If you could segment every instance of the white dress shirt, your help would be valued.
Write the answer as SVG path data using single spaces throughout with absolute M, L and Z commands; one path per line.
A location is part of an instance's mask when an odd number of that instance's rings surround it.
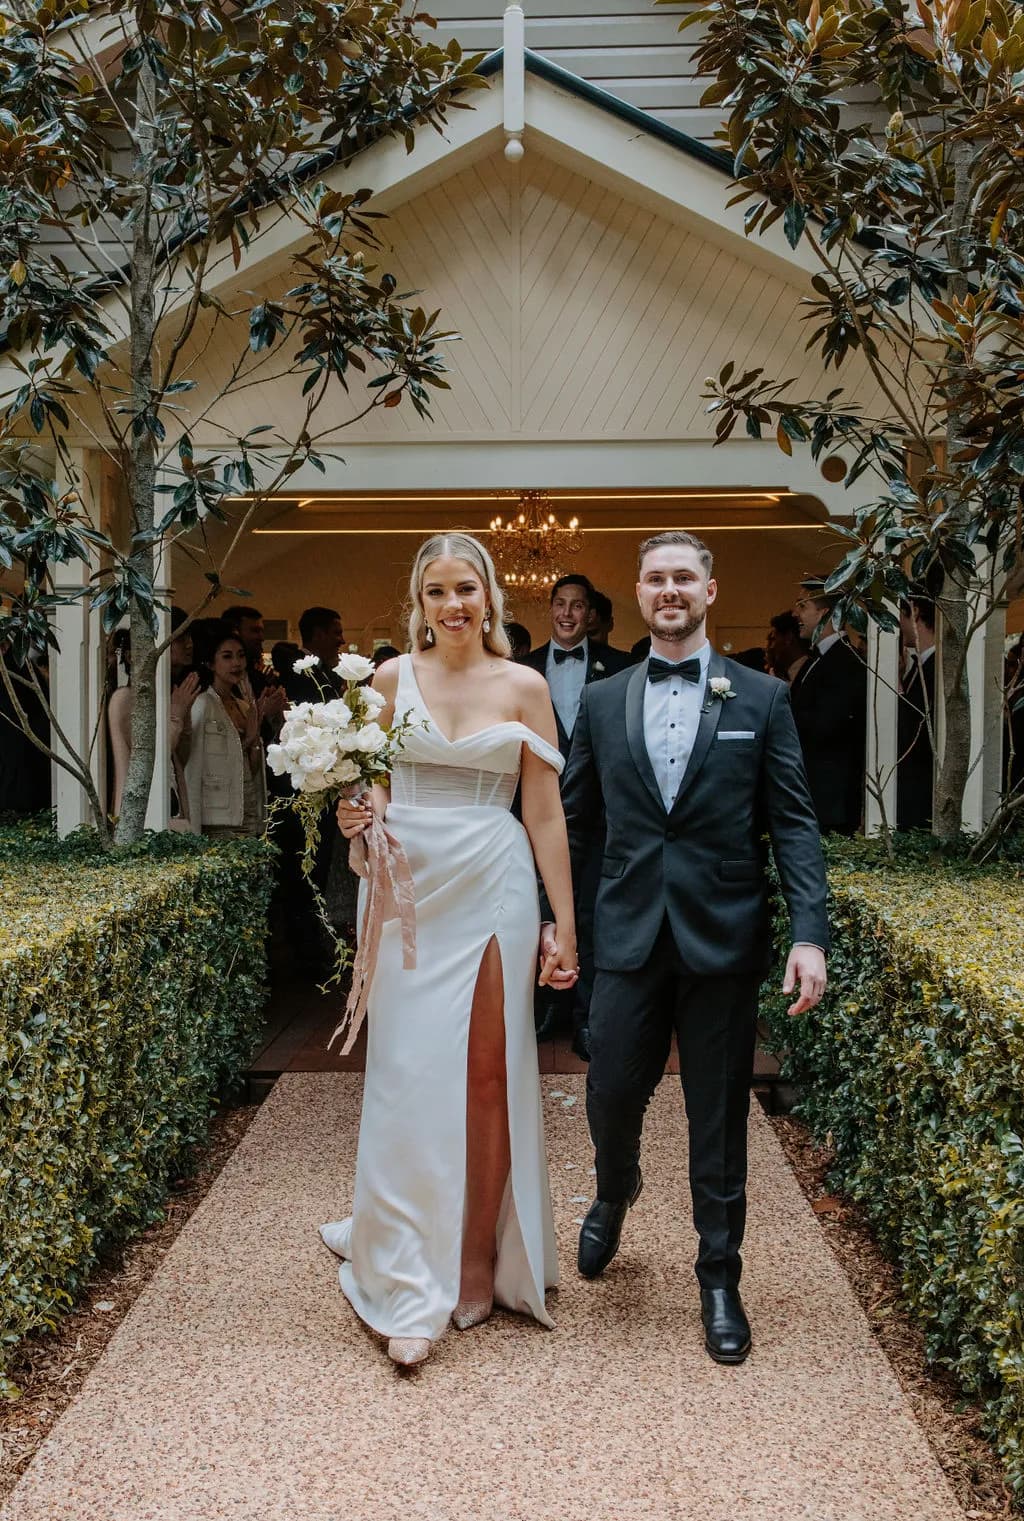
M 711 647 L 706 641 L 694 658 L 700 661 L 701 675 L 697 684 L 673 675 L 658 682 L 645 681 L 643 708 L 645 742 L 665 808 L 669 811 L 675 799 L 695 742 L 706 689 Z
M 583 659 L 576 658 L 570 653 L 565 660 L 556 663 L 554 651 L 559 647 L 553 639 L 549 643 L 545 674 L 549 687 L 553 706 L 567 735 L 572 735 L 576 720 L 589 665 L 589 640 L 585 637 L 575 648 L 583 651 Z

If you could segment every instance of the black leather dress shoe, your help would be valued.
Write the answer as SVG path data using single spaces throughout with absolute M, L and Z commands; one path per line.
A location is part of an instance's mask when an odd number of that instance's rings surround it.
M 585 1024 L 576 1027 L 573 1034 L 572 1045 L 572 1052 L 583 1061 L 589 1062 L 591 1058 L 590 1034 L 589 1025 Z
M 611 1203 L 595 1199 L 581 1227 L 578 1251 L 578 1269 L 581 1275 L 590 1280 L 599 1276 L 612 1260 L 617 1252 L 622 1227 L 627 1211 L 639 1198 L 643 1185 L 642 1174 L 638 1166 L 636 1187 L 631 1197 L 626 1201 Z
M 705 1337 L 705 1347 L 712 1359 L 721 1364 L 739 1364 L 746 1360 L 751 1348 L 751 1330 L 737 1289 L 701 1289 L 701 1306 Z

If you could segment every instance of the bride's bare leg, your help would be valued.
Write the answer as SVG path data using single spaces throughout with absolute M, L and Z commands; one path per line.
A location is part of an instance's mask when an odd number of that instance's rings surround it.
M 460 1301 L 455 1320 L 470 1324 L 487 1317 L 493 1297 L 497 1223 L 510 1169 L 503 980 L 498 941 L 492 938 L 483 954 L 472 1006 L 468 1051 L 467 1090 L 467 1168 Z

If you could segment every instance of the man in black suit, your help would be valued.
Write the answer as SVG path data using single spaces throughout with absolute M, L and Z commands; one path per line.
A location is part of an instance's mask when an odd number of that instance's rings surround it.
M 823 594 L 823 578 L 810 576 L 801 583 L 804 593 L 794 607 L 804 638 L 812 641 L 811 654 L 791 683 L 792 712 L 800 740 L 810 790 L 821 831 L 853 835 L 861 825 L 865 785 L 867 714 L 867 670 L 865 660 L 832 625 L 834 602 Z
M 935 719 L 935 604 L 929 597 L 914 597 L 900 605 L 900 621 L 904 653 L 897 721 L 897 829 L 930 829 L 932 821 L 934 762 L 933 740 Z
M 615 624 L 612 600 L 604 593 L 594 588 L 591 594 L 591 604 L 587 627 L 588 639 L 592 647 L 598 646 L 613 657 L 613 661 L 620 669 L 635 662 L 635 657 L 629 652 L 611 646 L 610 640 Z
M 555 714 L 559 746 L 563 757 L 568 757 L 582 694 L 587 687 L 629 666 L 632 659 L 625 653 L 591 641 L 588 634 L 595 589 L 587 577 L 579 573 L 562 576 L 552 587 L 550 604 L 551 640 L 534 650 L 522 661 L 540 672 L 548 682 Z M 599 879 L 600 839 L 596 831 L 590 855 L 576 882 L 576 923 L 581 975 L 575 989 L 561 993 L 541 988 L 536 997 L 537 1036 L 542 1040 L 555 1036 L 563 1024 L 572 1024 L 573 1048 L 583 1059 L 589 1058 L 588 1012 L 593 980 L 593 905 Z
M 296 969 L 318 981 L 334 971 L 334 952 L 321 925 L 311 889 L 302 869 L 304 838 L 299 818 L 289 809 L 278 815 L 275 827 L 275 840 L 281 852 L 280 876 L 284 909 Z M 334 671 L 345 640 L 340 612 L 322 605 L 305 609 L 298 620 L 302 647 L 299 660 L 316 656 L 317 663 L 307 670 L 281 672 L 282 684 L 290 703 L 325 701 L 340 695 L 344 684 Z M 332 858 L 338 836 L 332 807 L 321 813 L 319 846 L 310 876 L 321 894 L 327 890 Z
M 568 756 L 580 701 L 584 688 L 593 682 L 614 674 L 630 664 L 630 657 L 623 652 L 591 643 L 587 635 L 594 587 L 585 575 L 574 573 L 561 577 L 553 586 L 550 599 L 551 639 L 531 652 L 522 663 L 539 671 L 548 681 L 556 717 L 559 747 L 564 757 Z
M 588 850 L 593 818 L 605 811 L 607 830 L 595 916 L 596 975 L 590 1017 L 592 1055 L 587 1080 L 588 1119 L 596 1151 L 597 1195 L 580 1232 L 578 1265 L 585 1278 L 597 1277 L 615 1256 L 626 1211 L 641 1192 L 640 1141 L 644 1110 L 664 1070 L 673 1029 L 677 1037 L 689 1127 L 692 1209 L 700 1243 L 696 1264 L 707 1350 L 717 1362 L 742 1362 L 750 1349 L 750 1331 L 738 1290 L 745 1219 L 746 1134 L 759 986 L 769 966 L 771 939 L 763 835 L 770 836 L 795 941 L 782 984 L 786 993 L 801 985 L 791 1015 L 815 1006 L 825 988 L 825 866 L 785 684 L 718 656 L 706 640 L 706 615 L 717 594 L 710 551 L 694 535 L 672 530 L 641 544 L 637 598 L 653 639 L 650 659 L 584 692 L 563 791 L 572 860 L 577 870 Z M 554 927 L 544 925 L 541 949 L 550 953 Z
M 300 658 L 316 657 L 318 663 L 310 670 L 283 674 L 283 680 L 290 702 L 317 702 L 340 695 L 344 685 L 333 669 L 344 646 L 344 632 L 340 614 L 334 609 L 322 606 L 314 606 L 304 610 L 299 619 L 299 629 L 302 646 Z

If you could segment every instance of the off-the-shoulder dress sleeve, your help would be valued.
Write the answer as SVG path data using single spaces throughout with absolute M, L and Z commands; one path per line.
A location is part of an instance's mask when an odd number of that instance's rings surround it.
M 560 775 L 564 768 L 565 761 L 559 750 L 544 739 L 528 726 L 523 724 L 524 742 L 534 755 L 552 767 Z

